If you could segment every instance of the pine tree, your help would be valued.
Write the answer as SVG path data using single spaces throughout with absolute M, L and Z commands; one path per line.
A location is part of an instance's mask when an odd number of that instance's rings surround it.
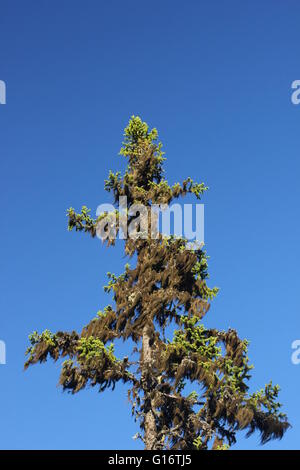
M 137 236 L 125 239 L 125 254 L 137 260 L 133 270 L 127 263 L 124 273 L 119 276 L 108 273 L 109 281 L 104 291 L 112 293 L 115 307 L 108 305 L 79 333 L 58 332 L 54 334 L 48 330 L 30 335 L 31 346 L 27 349 L 28 358 L 25 367 L 51 358 L 55 361 L 64 357 L 59 382 L 63 389 L 75 393 L 89 385 L 98 387 L 100 391 L 114 387 L 119 380 L 128 385 L 128 394 L 134 418 L 139 422 L 140 431 L 137 435 L 144 443 L 146 449 L 226 449 L 236 443 L 236 435 L 239 430 L 247 430 L 247 436 L 258 430 L 262 443 L 281 438 L 289 426 L 286 416 L 280 411 L 281 405 L 277 401 L 279 387 L 271 382 L 258 392 L 250 394 L 248 384 L 252 367 L 247 360 L 248 342 L 239 338 L 235 330 L 222 331 L 206 328 L 202 320 L 218 290 L 207 286 L 208 270 L 207 255 L 203 248 L 187 249 L 187 240 L 182 237 L 165 236 L 159 232 L 157 238 L 138 235 L 142 228 L 138 225 Z M 69 230 L 84 231 L 95 237 L 99 226 L 103 221 L 107 237 L 102 237 L 108 246 L 116 243 L 111 235 L 113 221 L 117 220 L 120 226 L 123 216 L 116 206 L 120 196 L 127 197 L 128 209 L 137 203 L 149 208 L 154 204 L 169 204 L 178 197 L 193 193 L 199 200 L 207 188 L 203 183 L 199 184 L 188 178 L 181 184 L 170 186 L 163 176 L 163 153 L 156 129 L 149 130 L 148 125 L 139 118 L 133 116 L 125 130 L 123 146 L 120 153 L 129 161 L 124 174 L 110 172 L 104 188 L 113 194 L 116 210 L 110 214 L 104 213 L 95 219 L 90 216 L 90 211 L 84 206 L 79 214 L 72 207 L 68 211 Z M 114 352 L 114 343 L 116 339 L 133 340 L 135 361 L 117 358 Z M 170 340 L 166 339 L 166 331 L 174 333 Z M 187 393 L 191 383 L 197 390 Z M 134 216 L 129 216 L 128 223 L 134 223 Z M 150 235 L 150 221 L 147 220 Z

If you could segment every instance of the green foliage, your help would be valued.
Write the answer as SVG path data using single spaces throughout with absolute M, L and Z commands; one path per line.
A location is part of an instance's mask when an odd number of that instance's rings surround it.
M 104 307 L 103 311 L 99 310 L 97 313 L 97 317 L 100 318 L 105 319 L 103 318 L 107 317 L 108 313 L 111 312 L 112 312 L 112 308 L 111 305 L 107 305 L 109 306 Z
M 202 440 L 200 436 L 199 436 L 193 440 L 193 444 L 195 449 L 197 450 L 201 450 L 203 446 L 203 444 Z
M 36 331 L 29 335 L 29 340 L 31 345 L 26 351 L 26 355 L 31 354 L 35 351 L 35 346 L 42 342 L 46 344 L 47 346 L 54 347 L 56 346 L 56 336 L 50 330 L 46 329 L 45 331 L 40 334 Z
M 188 316 L 181 316 L 181 322 L 184 326 L 184 330 L 175 330 L 173 341 L 169 345 L 169 350 L 172 346 L 178 352 L 179 350 L 181 355 L 183 351 L 184 356 L 187 356 L 191 353 L 196 353 L 207 360 L 212 360 L 217 358 L 221 353 L 221 348 L 217 346 L 218 341 L 218 337 L 212 336 L 209 334 L 209 330 L 206 329 L 203 324 L 196 326 L 200 319 L 196 317 L 189 318 Z
M 82 206 L 81 213 L 76 213 L 72 207 L 67 210 L 68 224 L 68 231 L 72 231 L 74 227 L 76 231 L 82 231 L 87 232 L 96 233 L 96 227 L 95 229 L 96 220 L 90 216 L 91 209 L 89 209 L 85 206 Z
M 79 361 L 83 359 L 86 361 L 88 360 L 97 358 L 100 359 L 104 356 L 106 356 L 113 362 L 118 361 L 114 355 L 114 346 L 112 342 L 108 347 L 105 347 L 104 343 L 100 340 L 92 336 L 89 337 L 83 337 L 79 340 L 77 348 L 78 354 L 78 359 Z
M 126 265 L 125 270 L 126 268 L 125 272 L 118 276 L 117 277 L 114 273 L 108 272 L 107 275 L 109 279 L 109 280 L 108 284 L 103 287 L 104 291 L 108 294 L 111 290 L 115 290 L 120 284 L 128 279 L 128 270 L 127 266 L 129 266 L 130 265 Z
M 113 173 L 110 169 L 108 178 L 109 179 L 105 180 L 105 184 L 104 188 L 109 192 L 112 190 L 120 188 L 121 186 L 122 179 L 120 175 L 121 175 L 121 172 L 119 172 Z
M 124 156 L 130 156 L 136 151 L 138 143 L 141 141 L 145 141 L 151 144 L 157 140 L 158 134 L 157 130 L 154 127 L 150 132 L 147 123 L 143 122 L 140 117 L 136 116 L 132 116 L 127 127 L 125 128 L 124 133 L 124 139 L 123 146 L 121 149 L 120 154 Z
M 273 385 L 271 380 L 269 383 L 265 385 L 265 388 L 258 391 L 250 395 L 248 402 L 249 405 L 255 409 L 262 409 L 262 408 L 266 409 L 268 415 L 272 416 L 276 415 L 279 419 L 285 419 L 287 415 L 280 411 L 282 406 L 280 402 L 277 401 L 280 389 L 279 385 Z
M 229 445 L 225 443 L 226 444 L 223 444 L 219 446 L 217 446 L 216 450 L 220 451 L 225 450 L 229 450 L 230 448 L 230 446 Z

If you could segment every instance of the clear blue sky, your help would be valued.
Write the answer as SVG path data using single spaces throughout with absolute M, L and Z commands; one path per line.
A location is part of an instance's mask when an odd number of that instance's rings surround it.
M 106 249 L 86 235 L 66 232 L 66 209 L 71 206 L 79 209 L 85 203 L 95 212 L 99 203 L 111 201 L 102 187 L 109 170 L 124 166 L 118 154 L 124 128 L 131 114 L 137 114 L 158 129 L 167 153 L 166 172 L 171 183 L 190 175 L 210 186 L 204 200 L 206 215 L 206 247 L 210 256 L 211 284 L 222 288 L 206 319 L 206 325 L 222 328 L 235 327 L 240 335 L 250 340 L 250 359 L 255 365 L 251 389 L 259 388 L 271 379 L 282 386 L 281 400 L 293 426 L 281 442 L 274 441 L 263 448 L 300 448 L 299 384 L 300 368 L 291 363 L 291 342 L 300 338 L 299 293 L 300 256 L 299 183 L 300 166 L 299 151 L 300 107 L 291 103 L 291 82 L 300 78 L 299 44 L 300 40 L 300 6 L 298 0 L 158 1 L 21 1 L 0 0 L 0 79 L 7 83 L 7 105 L 0 105 L 1 251 L 1 291 L 0 338 L 7 344 L 7 365 L 0 365 L 0 448 L 21 448 L 141 448 L 141 443 L 131 440 L 138 428 L 132 421 L 124 387 L 100 395 L 94 390 L 86 390 L 75 396 L 64 394 L 56 387 L 60 365 L 51 363 L 22 371 L 28 334 L 34 330 L 80 330 L 109 300 L 102 289 L 107 271 L 120 272 L 124 264 L 121 247 Z M 246 441 L 241 433 L 236 449 L 260 448 L 257 435 Z

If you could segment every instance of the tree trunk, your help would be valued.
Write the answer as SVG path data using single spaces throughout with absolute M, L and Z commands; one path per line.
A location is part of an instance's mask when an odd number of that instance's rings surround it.
M 144 425 L 145 450 L 151 450 L 155 449 L 156 440 L 157 432 L 155 418 L 152 407 L 152 401 L 150 395 L 153 389 L 151 381 L 151 373 L 153 360 L 152 357 L 152 351 L 150 343 L 151 336 L 148 325 L 146 325 L 143 330 L 142 345 L 142 372 L 145 410 Z

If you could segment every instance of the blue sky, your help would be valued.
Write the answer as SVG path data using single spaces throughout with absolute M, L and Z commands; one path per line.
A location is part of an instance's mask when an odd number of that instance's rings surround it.
M 7 84 L 7 105 L 0 105 L 1 255 L 0 339 L 7 343 L 7 365 L 0 365 L 0 447 L 6 449 L 99 448 L 140 448 L 141 444 L 131 439 L 138 429 L 132 420 L 125 387 L 119 386 L 114 393 L 86 390 L 75 396 L 64 394 L 57 388 L 59 365 L 51 363 L 22 371 L 28 334 L 34 330 L 80 330 L 109 300 L 103 290 L 107 271 L 119 273 L 126 261 L 122 257 L 122 246 L 107 249 L 85 235 L 66 232 L 66 209 L 71 206 L 79 209 L 84 203 L 95 213 L 98 204 L 111 201 L 102 186 L 109 169 L 116 170 L 125 164 L 118 155 L 125 125 L 132 114 L 138 114 L 151 125 L 158 128 L 168 159 L 165 166 L 168 180 L 173 183 L 189 175 L 211 187 L 204 200 L 206 248 L 210 256 L 211 284 L 221 288 L 206 319 L 206 324 L 220 328 L 236 327 L 241 337 L 250 339 L 250 358 L 254 368 L 251 390 L 261 387 L 270 380 L 281 385 L 281 401 L 293 427 L 280 442 L 274 441 L 263 448 L 270 449 L 299 449 L 300 418 L 299 401 L 300 367 L 291 363 L 291 342 L 300 338 L 299 295 L 300 254 L 299 187 L 299 147 L 300 107 L 291 104 L 291 82 L 300 78 L 298 46 L 300 39 L 300 6 L 297 0 L 209 1 L 100 1 L 42 0 L 29 2 L 0 0 L 0 78 Z M 241 433 L 236 449 L 260 448 L 258 436 L 246 440 Z

